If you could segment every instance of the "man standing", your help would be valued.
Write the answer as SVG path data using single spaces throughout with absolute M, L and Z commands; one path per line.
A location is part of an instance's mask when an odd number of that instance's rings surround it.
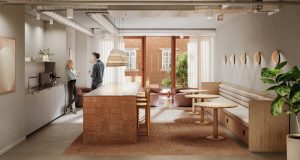
M 92 82 L 92 87 L 91 85 L 92 90 L 93 90 L 101 86 L 102 86 L 104 71 L 104 63 L 98 58 L 100 58 L 100 54 L 95 52 L 91 53 L 93 54 L 93 58 L 94 62 L 93 69 L 91 74 Z M 90 74 L 90 71 L 89 72 Z

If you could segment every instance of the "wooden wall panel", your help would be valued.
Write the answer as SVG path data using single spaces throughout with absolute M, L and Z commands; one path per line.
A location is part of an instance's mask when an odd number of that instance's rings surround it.
M 209 95 L 210 94 L 214 94 L 218 95 L 219 93 L 219 86 L 220 82 L 201 82 L 199 88 L 199 89 L 208 90 Z
M 270 112 L 270 109 L 272 101 L 250 101 L 249 125 L 249 150 L 255 152 L 281 152 L 286 151 L 286 136 L 289 130 L 289 125 L 288 121 L 289 121 L 288 115 L 272 116 Z
M 113 144 L 132 143 L 136 143 L 136 96 L 117 96 L 107 97 L 99 96 L 97 97 L 84 97 L 84 116 L 83 125 L 84 129 L 83 136 L 83 144 Z

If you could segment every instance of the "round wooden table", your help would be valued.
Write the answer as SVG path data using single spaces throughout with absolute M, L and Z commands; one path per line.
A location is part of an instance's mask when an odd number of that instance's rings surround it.
M 208 92 L 208 90 L 204 90 L 194 89 L 182 89 L 184 90 L 179 90 L 180 92 L 188 94 L 195 94 L 199 93 Z M 196 99 L 193 99 L 192 102 L 192 111 L 188 113 L 194 115 L 194 114 L 198 114 L 200 113 L 196 112 L 195 108 L 194 103 L 196 103 Z
M 219 97 L 219 95 L 207 94 L 189 94 L 184 96 L 187 98 L 192 98 L 194 103 L 195 100 L 193 99 L 200 99 L 200 102 L 204 102 L 204 99 L 208 99 L 217 98 Z M 205 121 L 204 110 L 204 108 L 200 106 L 199 105 L 200 109 L 200 121 L 196 121 L 195 123 L 200 124 L 209 124 L 209 122 L 207 121 Z M 197 103 L 192 104 L 195 106 L 193 107 L 197 107 L 198 106 Z
M 201 103 L 197 103 L 196 105 L 201 107 L 208 108 L 212 108 L 213 110 L 214 125 L 213 126 L 213 134 L 214 135 L 210 136 L 205 137 L 210 140 L 223 140 L 224 138 L 223 136 L 219 136 L 218 133 L 218 109 L 221 108 L 232 108 L 237 107 L 237 105 L 233 103 L 214 102 L 199 102 Z

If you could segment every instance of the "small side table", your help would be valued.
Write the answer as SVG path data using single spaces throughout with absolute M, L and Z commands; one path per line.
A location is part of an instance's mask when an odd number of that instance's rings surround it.
M 208 92 L 208 90 L 191 89 L 182 89 L 184 90 L 179 90 L 180 92 L 188 94 L 195 94 L 204 92 Z M 193 104 L 197 103 L 196 98 L 193 98 L 192 101 L 192 111 L 188 113 L 192 115 L 196 114 L 200 114 L 195 110 L 195 105 Z
M 187 98 L 200 99 L 200 102 L 204 102 L 204 99 L 208 99 L 217 98 L 219 97 L 219 95 L 207 94 L 191 94 L 184 96 Z M 198 104 L 199 103 L 194 103 L 194 107 L 196 108 L 198 106 L 201 108 L 200 113 L 200 121 L 196 121 L 195 123 L 200 124 L 209 124 L 209 122 L 207 121 L 205 121 L 205 113 L 204 108 L 196 104 Z
M 214 121 L 213 130 L 213 134 L 214 135 L 210 136 L 205 137 L 210 140 L 224 140 L 224 137 L 219 135 L 218 132 L 218 109 L 221 108 L 232 108 L 237 107 L 237 105 L 232 103 L 215 102 L 201 102 L 196 104 L 198 105 L 196 106 L 200 106 L 206 108 L 212 108 L 213 110 L 213 117 Z

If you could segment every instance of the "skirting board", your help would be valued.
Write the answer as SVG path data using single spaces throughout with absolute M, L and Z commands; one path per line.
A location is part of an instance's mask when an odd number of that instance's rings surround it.
M 23 137 L 19 139 L 13 143 L 6 147 L 0 150 L 0 155 L 1 155 L 8 151 L 22 142 L 26 140 L 26 137 Z

